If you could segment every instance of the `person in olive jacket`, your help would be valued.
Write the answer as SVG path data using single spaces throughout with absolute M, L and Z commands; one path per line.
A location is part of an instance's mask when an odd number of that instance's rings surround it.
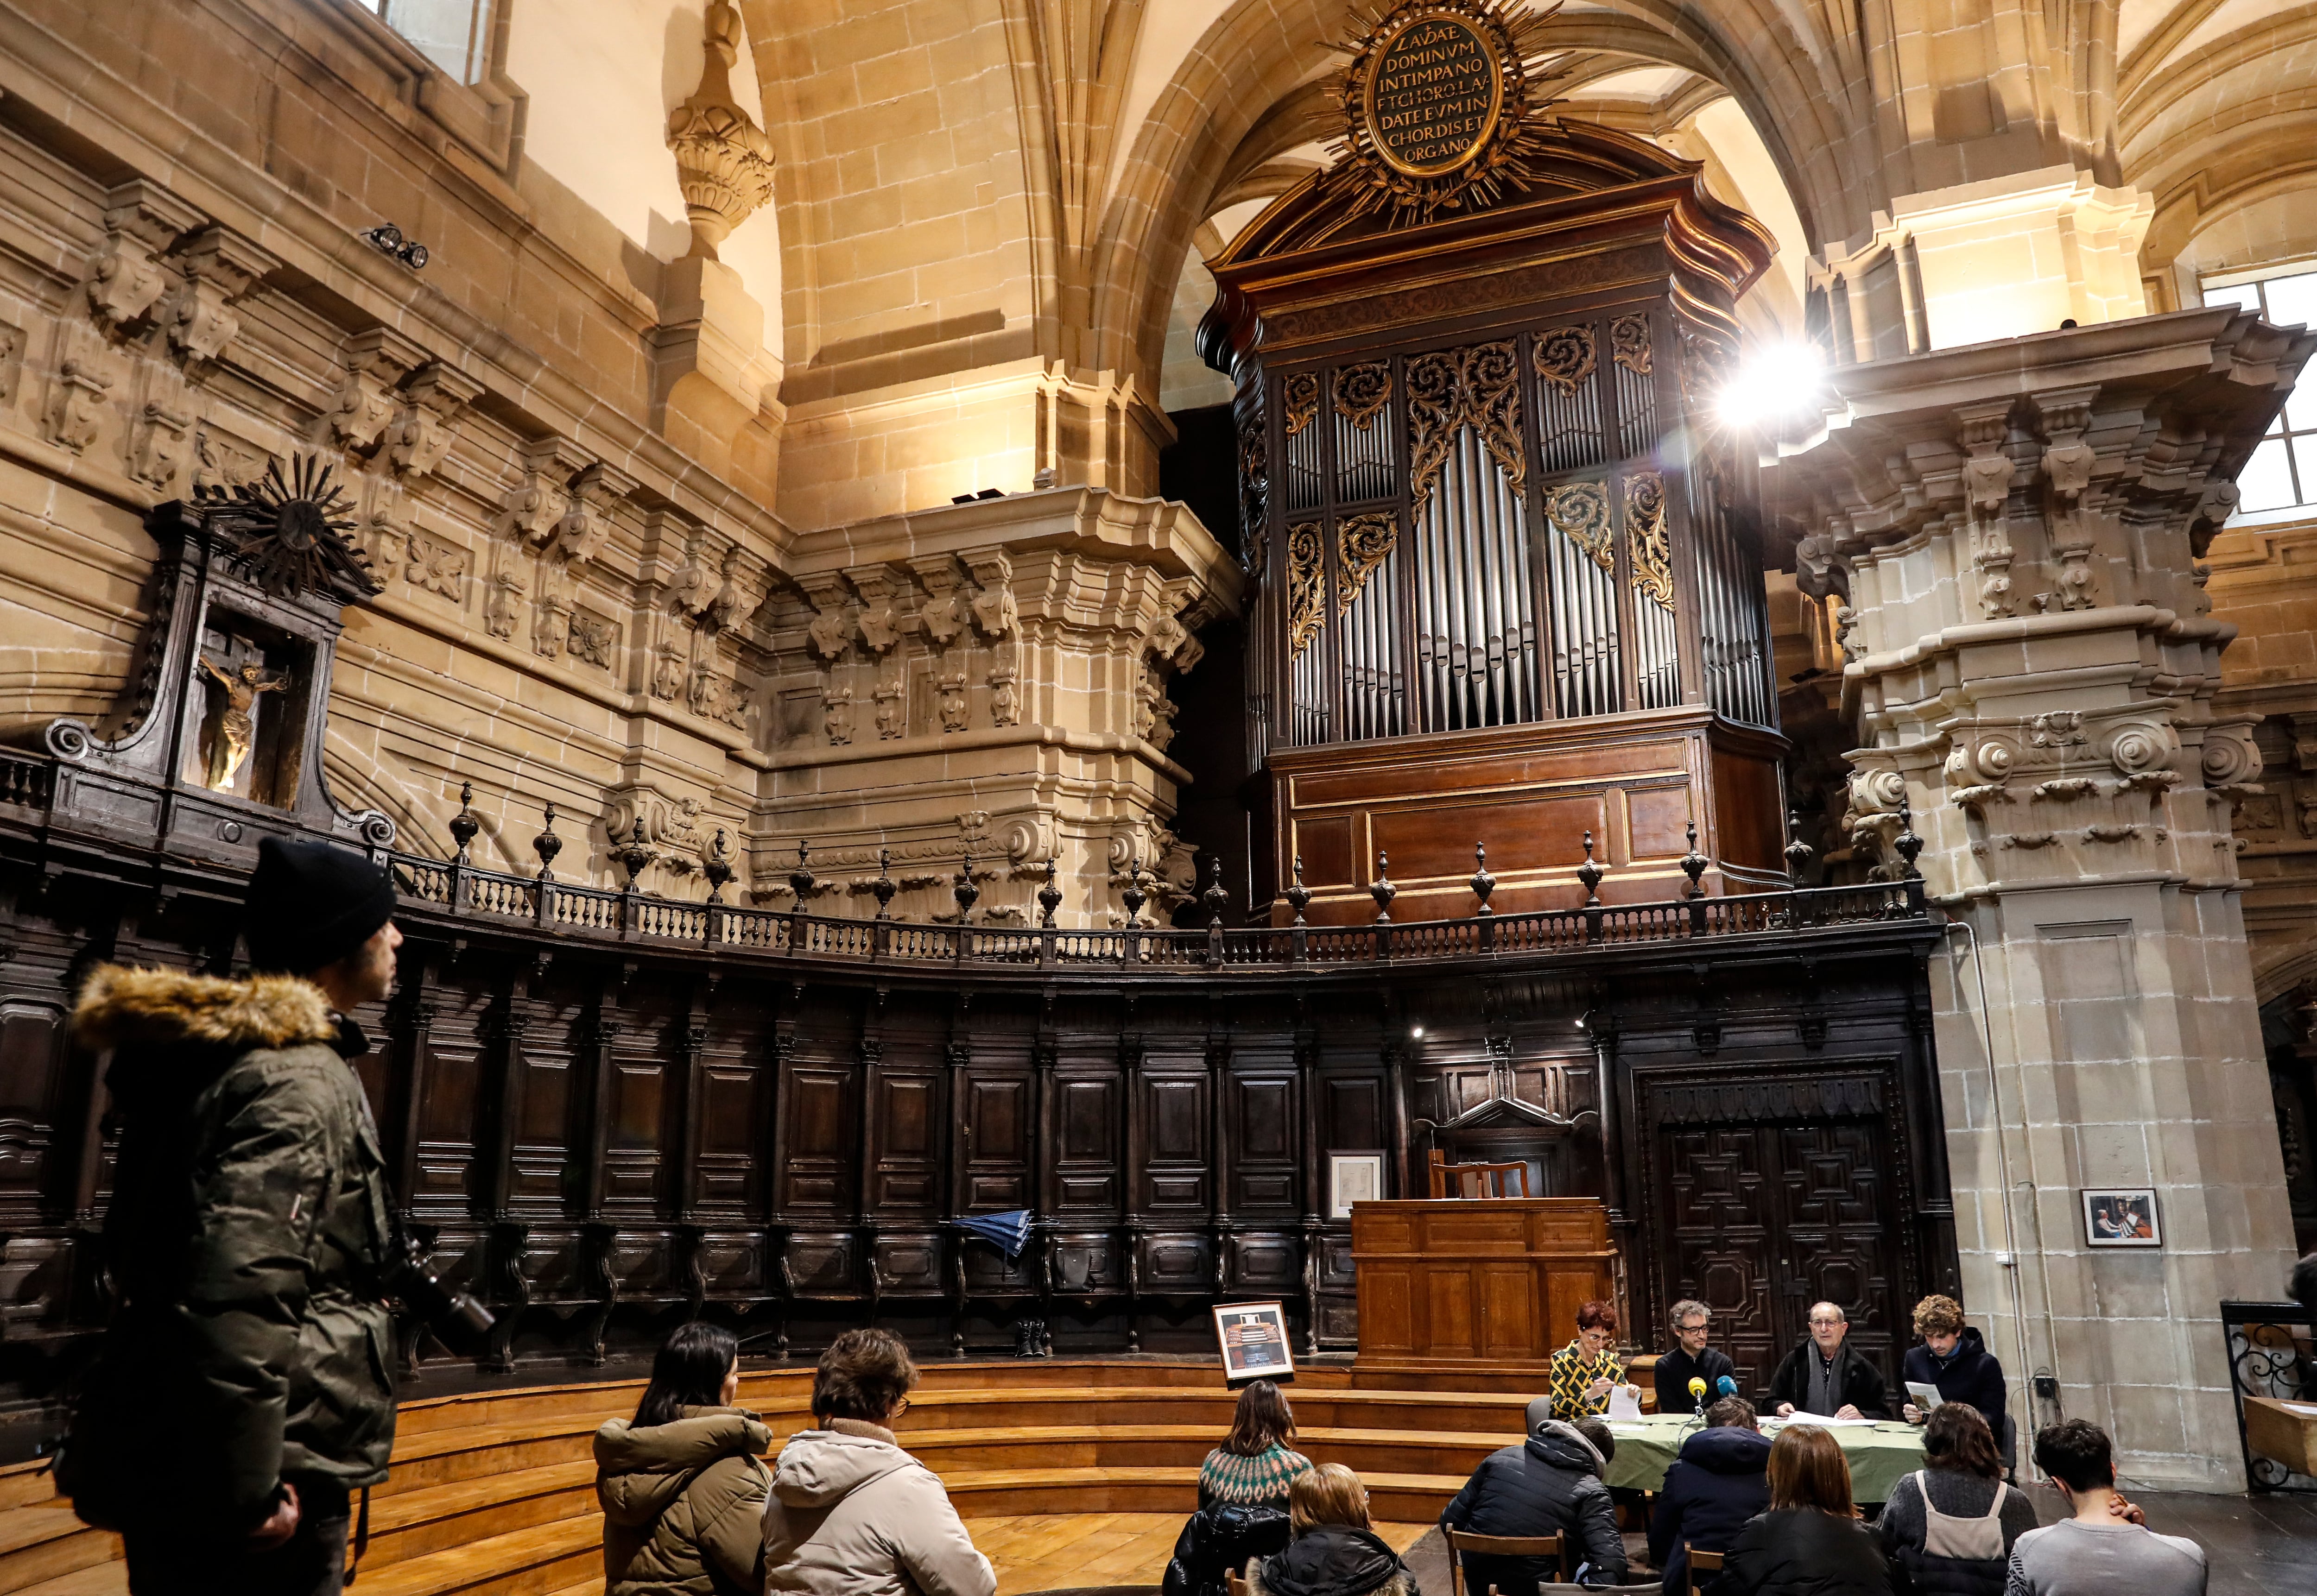
M 394 892 L 383 870 L 331 844 L 266 840 L 248 889 L 246 933 L 254 975 L 237 981 L 166 970 L 99 967 L 85 985 L 74 1019 L 81 1045 L 112 1054 L 106 1079 L 120 1142 L 103 1246 L 119 1303 L 81 1392 L 56 1473 L 84 1520 L 123 1532 L 130 1590 L 138 1596 L 308 1596 L 343 1588 L 351 1494 L 385 1479 L 397 1416 L 389 1371 L 392 1329 L 381 1287 L 393 1233 L 377 1135 L 351 1061 L 369 1048 L 350 1012 L 387 996 L 395 969 Z
M 652 1377 L 632 1421 L 608 1420 L 595 1437 L 598 1501 L 604 1512 L 605 1596 L 758 1596 L 764 1585 L 761 1520 L 773 1479 L 761 1457 L 771 1446 L 772 1431 L 753 1414 L 733 1407 L 738 1379 L 737 1337 L 720 1326 L 695 1321 L 677 1328 L 656 1356 Z

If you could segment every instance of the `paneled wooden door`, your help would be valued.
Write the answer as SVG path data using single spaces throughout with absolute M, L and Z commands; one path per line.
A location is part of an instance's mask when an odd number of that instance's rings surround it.
M 1894 1338 L 1905 1323 L 1896 1271 L 1901 1225 L 1892 1199 L 1892 1166 L 1881 1120 L 1863 1118 L 1813 1124 L 1661 1127 L 1660 1166 L 1667 1173 L 1658 1227 L 1668 1301 L 1695 1297 L 1713 1309 L 1713 1342 L 1732 1359 L 1742 1395 L 1759 1402 L 1779 1361 L 1807 1333 L 1808 1308 L 1820 1299 L 1838 1303 L 1851 1320 L 1851 1343 L 1895 1378 Z M 1665 1345 L 1670 1337 L 1658 1326 L 1636 1327 L 1644 1344 Z

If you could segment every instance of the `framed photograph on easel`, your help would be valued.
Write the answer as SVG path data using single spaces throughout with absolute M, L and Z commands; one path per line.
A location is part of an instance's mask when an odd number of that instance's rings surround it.
M 1238 1385 L 1263 1378 L 1283 1384 L 1293 1380 L 1294 1370 L 1283 1304 L 1276 1302 L 1229 1304 L 1216 1306 L 1212 1310 L 1227 1385 Z

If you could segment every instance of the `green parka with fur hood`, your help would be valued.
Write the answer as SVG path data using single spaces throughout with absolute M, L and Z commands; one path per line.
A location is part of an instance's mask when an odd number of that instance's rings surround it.
M 389 1313 L 378 1295 L 391 1231 L 380 1148 L 361 1086 L 345 1057 L 363 1050 L 358 1029 L 341 1021 L 310 982 L 278 975 L 233 981 L 165 970 L 99 967 L 83 988 L 74 1021 L 82 1046 L 113 1051 L 107 1078 L 120 1143 L 103 1244 L 118 1303 L 94 1366 L 85 1375 L 58 1478 L 83 1518 L 106 1527 L 215 1539 L 237 1538 L 266 1517 L 283 1476 L 318 1474 L 353 1489 L 384 1479 L 395 1427 Z
M 622 1419 L 604 1423 L 595 1437 L 598 1500 L 604 1512 L 605 1596 L 757 1596 L 763 1587 L 763 1545 L 760 1522 L 773 1477 L 760 1458 L 772 1443 L 772 1433 L 754 1414 L 735 1409 L 693 1405 L 673 1422 L 639 1428 Z

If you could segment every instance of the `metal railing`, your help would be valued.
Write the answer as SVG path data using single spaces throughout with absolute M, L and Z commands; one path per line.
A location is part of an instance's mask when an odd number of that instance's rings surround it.
M 2317 1323 L 2308 1308 L 2293 1302 L 2266 1303 L 2223 1300 L 2220 1307 L 2248 1487 L 2255 1491 L 2317 1493 L 2317 1479 L 2255 1450 L 2255 1438 L 2247 1425 L 2247 1398 L 2261 1398 L 2271 1402 L 2317 1406 L 2317 1362 L 2313 1362 L 2313 1331 Z M 2271 1414 L 2263 1430 L 2296 1429 L 2298 1416 Z

